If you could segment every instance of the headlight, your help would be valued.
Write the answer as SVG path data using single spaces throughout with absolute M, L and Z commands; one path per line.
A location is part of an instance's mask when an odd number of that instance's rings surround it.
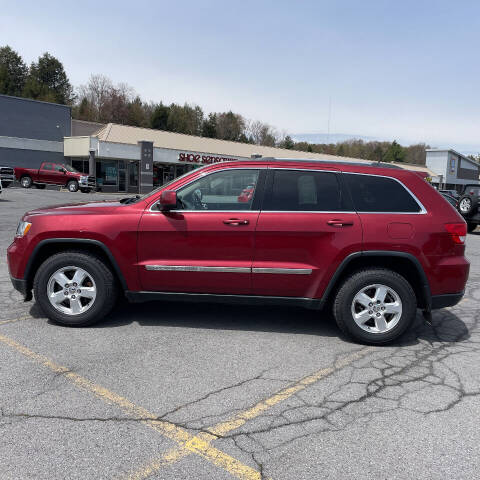
M 30 222 L 20 221 L 20 222 L 17 228 L 16 235 L 14 236 L 18 237 L 22 237 L 26 235 L 30 229 L 32 224 Z
M 80 179 L 80 183 L 84 184 L 88 183 L 88 176 L 81 176 Z

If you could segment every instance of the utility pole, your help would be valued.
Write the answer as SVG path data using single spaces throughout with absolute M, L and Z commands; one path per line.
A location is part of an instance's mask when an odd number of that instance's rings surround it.
M 331 96 L 329 96 L 328 116 L 327 129 L 327 144 L 329 144 L 330 130 L 331 109 Z

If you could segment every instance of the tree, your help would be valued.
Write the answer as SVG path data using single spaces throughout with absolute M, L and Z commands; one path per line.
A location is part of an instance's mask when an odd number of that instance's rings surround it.
M 170 108 L 167 123 L 167 130 L 174 132 L 195 135 L 201 135 L 203 120 L 203 110 L 198 106 L 192 106 L 186 103 L 182 106 L 172 103 L 169 108 Z
M 24 90 L 24 96 L 35 99 L 65 104 L 71 104 L 74 99 L 73 90 L 66 74 L 62 63 L 56 58 L 47 53 L 38 58 L 38 62 L 33 62 L 30 67 Z
M 0 48 L 0 94 L 15 96 L 21 96 L 23 92 L 28 71 L 27 67 L 20 55 L 7 45 L 7 46 Z
M 141 127 L 149 127 L 149 119 L 146 113 L 145 107 L 142 101 L 138 95 L 134 99 L 134 100 L 128 103 L 127 108 L 128 112 L 127 123 L 129 125 Z
M 268 146 L 275 146 L 277 142 L 277 134 L 275 130 L 269 125 L 265 123 L 258 121 L 254 121 L 249 124 L 248 128 L 250 136 L 255 144 L 259 145 Z
M 291 137 L 288 135 L 286 135 L 282 142 L 281 141 L 280 147 L 285 149 L 289 149 L 290 150 L 294 148 L 295 144 Z
M 202 127 L 202 136 L 205 137 L 212 138 L 216 138 L 217 136 L 217 115 L 214 113 L 210 113 L 207 119 L 204 120 Z
M 426 149 L 430 148 L 430 146 L 423 143 L 412 145 L 406 147 L 406 155 L 405 162 L 415 164 L 421 165 L 425 165 L 426 159 Z
M 161 103 L 155 106 L 150 120 L 150 124 L 151 128 L 161 130 L 167 130 L 167 126 L 170 109 L 169 107 L 165 105 L 161 102 Z
M 216 126 L 217 138 L 225 140 L 235 141 L 239 140 L 242 133 L 244 133 L 246 123 L 244 119 L 241 115 L 233 113 L 232 111 L 227 111 L 229 112 L 217 113 L 216 116 L 217 121 Z
M 394 140 L 390 145 L 384 155 L 383 161 L 388 162 L 404 162 L 406 154 L 404 148 L 400 145 Z

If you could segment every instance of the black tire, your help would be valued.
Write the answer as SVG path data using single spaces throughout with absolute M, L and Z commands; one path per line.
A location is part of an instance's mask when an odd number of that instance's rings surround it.
M 48 318 L 61 325 L 80 327 L 90 325 L 99 321 L 109 313 L 113 307 L 117 298 L 118 288 L 113 273 L 102 259 L 93 254 L 79 251 L 65 251 L 49 258 L 42 263 L 36 273 L 33 287 L 36 300 Z M 47 286 L 50 278 L 56 271 L 67 266 L 79 267 L 87 271 L 95 283 L 96 289 L 96 297 L 92 306 L 84 312 L 76 315 L 70 315 L 59 311 L 50 303 L 47 293 Z
M 90 189 L 88 188 L 80 188 L 80 191 L 83 193 L 90 193 Z
M 46 187 L 46 185 L 44 184 L 35 184 L 35 186 L 34 184 L 35 188 L 40 189 L 45 189 Z
M 13 182 L 8 182 L 2 181 L 2 187 L 4 188 L 8 188 L 11 184 Z
M 21 176 L 20 183 L 23 188 L 31 188 L 33 182 L 31 177 L 27 175 Z
M 458 200 L 458 209 L 461 214 L 466 217 L 470 216 L 476 211 L 478 200 L 476 196 L 464 195 Z
M 73 193 L 78 191 L 79 187 L 79 185 L 77 181 L 75 180 L 70 180 L 67 184 L 66 186 L 69 191 Z
M 361 343 L 375 345 L 384 344 L 392 341 L 400 336 L 411 325 L 415 318 L 417 305 L 415 293 L 407 280 L 402 276 L 397 273 L 390 270 L 379 268 L 358 271 L 350 277 L 346 279 L 339 289 L 336 295 L 333 308 L 335 318 L 338 325 L 342 332 L 347 336 Z M 384 285 L 394 290 L 401 300 L 402 310 L 398 323 L 389 330 L 384 333 L 375 333 L 364 330 L 355 322 L 352 312 L 352 306 L 354 298 L 363 288 L 374 284 L 379 284 Z
M 468 233 L 472 233 L 476 228 L 477 227 L 477 223 L 469 222 L 467 222 L 467 229 Z

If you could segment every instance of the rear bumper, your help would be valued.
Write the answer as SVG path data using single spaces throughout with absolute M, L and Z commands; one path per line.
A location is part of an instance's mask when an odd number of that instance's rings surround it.
M 431 299 L 431 310 L 437 309 L 454 306 L 454 305 L 458 304 L 463 297 L 465 292 L 463 290 L 462 292 L 450 294 L 433 295 Z

